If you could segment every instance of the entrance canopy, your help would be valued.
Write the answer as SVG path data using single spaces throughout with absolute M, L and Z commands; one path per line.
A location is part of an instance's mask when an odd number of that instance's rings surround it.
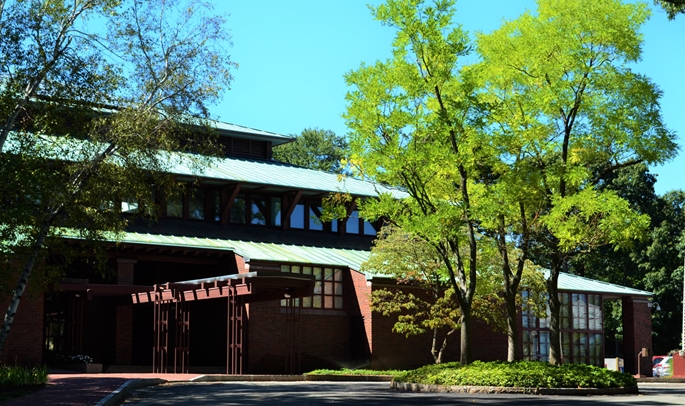
M 131 297 L 134 304 L 151 303 L 155 301 L 155 294 L 159 295 L 156 300 L 171 301 L 190 301 L 220 298 L 227 298 L 232 295 L 241 296 L 245 303 L 312 296 L 315 283 L 314 275 L 292 274 L 286 274 L 278 272 L 268 272 L 260 271 L 209 278 L 166 283 L 161 285 L 155 285 L 151 291 L 133 293 Z

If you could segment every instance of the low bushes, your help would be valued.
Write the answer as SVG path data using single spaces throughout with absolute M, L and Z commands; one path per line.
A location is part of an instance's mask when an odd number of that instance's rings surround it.
M 636 381 L 631 375 L 602 368 L 580 364 L 566 364 L 555 366 L 544 362 L 524 361 L 510 363 L 501 361 L 491 362 L 483 362 L 477 361 L 462 368 L 458 363 L 449 363 L 425 366 L 418 369 L 398 374 L 393 378 L 396 382 L 446 385 L 469 386 L 527 387 L 538 388 L 590 388 L 633 387 L 637 385 Z
M 48 379 L 48 369 L 46 366 L 33 368 L 27 368 L 15 366 L 0 366 L 0 388 L 10 388 L 23 386 L 40 385 L 46 384 Z
M 322 369 L 311 371 L 306 374 L 313 375 L 390 375 L 395 376 L 401 373 L 403 373 L 406 371 L 394 370 L 379 370 L 357 369 L 350 369 L 345 368 L 337 370 Z

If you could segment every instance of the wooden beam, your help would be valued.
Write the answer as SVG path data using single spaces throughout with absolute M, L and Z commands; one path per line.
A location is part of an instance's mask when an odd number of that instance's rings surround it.
M 222 225 L 228 225 L 230 221 L 230 212 L 233 204 L 241 189 L 241 184 L 236 184 L 232 187 L 228 186 L 224 187 L 222 191 L 221 214 L 220 216 Z
M 283 199 L 282 215 L 281 219 L 282 229 L 287 231 L 290 227 L 290 218 L 295 208 L 302 196 L 303 192 L 302 190 L 298 190 L 292 199 L 288 199 L 288 205 L 285 204 L 285 199 Z

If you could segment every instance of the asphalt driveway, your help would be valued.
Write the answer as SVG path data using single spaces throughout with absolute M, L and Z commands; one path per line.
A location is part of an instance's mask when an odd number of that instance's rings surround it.
M 387 382 L 370 383 L 346 382 L 224 382 L 220 383 L 176 383 L 144 388 L 134 391 L 121 405 L 176 405 L 180 406 L 203 405 L 327 405 L 331 404 L 358 405 L 493 405 L 543 405 L 547 406 L 608 404 L 617 405 L 651 406 L 656 405 L 685 405 L 685 384 L 640 384 L 640 395 L 578 397 L 537 396 L 521 395 L 482 395 L 398 392 L 390 389 Z

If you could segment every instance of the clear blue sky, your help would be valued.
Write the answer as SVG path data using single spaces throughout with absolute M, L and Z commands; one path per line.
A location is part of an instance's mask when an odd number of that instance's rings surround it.
M 340 135 L 348 134 L 342 115 L 345 110 L 345 95 L 348 90 L 342 76 L 363 62 L 370 63 L 390 57 L 393 30 L 372 19 L 366 4 L 380 4 L 378 0 L 229 0 L 218 2 L 217 10 L 226 14 L 233 38 L 232 59 L 240 65 L 234 73 L 234 80 L 222 103 L 212 109 L 212 113 L 223 121 L 288 135 L 300 133 L 304 128 L 313 127 L 331 130 Z M 665 123 L 685 140 L 685 119 L 683 109 L 685 101 L 685 15 L 669 22 L 662 10 L 653 7 L 652 17 L 644 27 L 644 49 L 642 61 L 633 69 L 650 77 L 663 91 L 662 110 Z M 477 31 L 489 32 L 499 27 L 502 21 L 514 19 L 527 9 L 535 10 L 535 3 L 531 0 L 457 0 L 456 21 L 472 34 Z M 685 151 L 666 165 L 652 168 L 652 172 L 658 174 L 657 191 L 660 195 L 672 189 L 685 189 Z

